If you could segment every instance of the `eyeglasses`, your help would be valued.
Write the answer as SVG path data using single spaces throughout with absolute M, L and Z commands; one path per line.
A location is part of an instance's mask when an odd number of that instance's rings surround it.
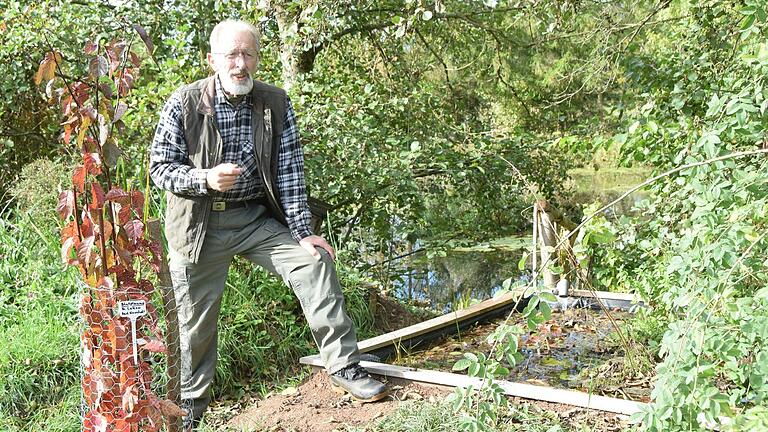
M 231 61 L 235 61 L 238 57 L 242 56 L 244 60 L 248 61 L 253 60 L 257 58 L 257 52 L 253 50 L 234 50 L 234 51 L 215 53 L 212 54 L 223 55 L 226 60 Z

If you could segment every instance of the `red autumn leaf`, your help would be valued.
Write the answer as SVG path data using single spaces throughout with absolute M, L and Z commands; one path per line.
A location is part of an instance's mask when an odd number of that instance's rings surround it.
M 138 283 L 139 290 L 146 294 L 150 294 L 154 291 L 154 287 L 152 283 L 149 280 L 145 279 L 141 279 Z
M 90 40 L 88 40 L 85 45 L 83 49 L 84 54 L 88 55 L 92 55 L 96 53 L 97 52 L 99 47 L 98 43 Z
M 186 411 L 170 400 L 166 399 L 161 399 L 158 403 L 160 411 L 164 416 L 169 417 L 184 417 L 187 413 Z
M 80 119 L 79 116 L 73 115 L 67 121 L 62 123 L 63 129 L 62 137 L 61 138 L 65 144 L 69 145 L 71 141 L 71 137 L 72 133 L 79 122 Z
M 139 380 L 143 390 L 145 394 L 149 397 L 150 395 L 156 398 L 149 387 L 152 383 L 152 370 L 148 362 L 140 362 L 139 367 Z
M 167 349 L 165 345 L 162 341 L 155 339 L 150 339 L 149 341 L 141 346 L 141 348 L 150 352 L 163 353 L 167 353 Z
M 61 234 L 62 242 L 68 238 L 74 238 L 76 242 L 79 242 L 78 230 L 78 226 L 75 220 L 70 220 L 62 229 Z
M 71 260 L 70 254 L 74 246 L 75 242 L 75 237 L 69 237 L 65 239 L 63 244 L 61 248 L 61 255 L 62 263 L 68 264 Z
M 124 224 L 123 227 L 130 240 L 135 243 L 139 239 L 143 238 L 144 232 L 144 225 L 139 219 L 134 219 Z
M 92 121 L 96 120 L 98 114 L 94 108 L 92 107 L 84 107 L 79 110 L 79 112 L 83 118 L 87 117 Z
M 72 87 L 72 95 L 78 107 L 82 107 L 89 98 L 90 96 L 90 86 L 83 82 L 76 82 Z M 91 116 L 91 119 L 95 119 L 95 116 Z
M 95 80 L 97 80 L 102 76 L 106 76 L 109 70 L 109 65 L 106 58 L 102 56 L 97 56 L 90 59 L 89 64 L 89 76 Z
M 100 184 L 96 182 L 91 182 L 91 200 L 89 204 L 91 209 L 96 209 L 100 210 L 103 208 L 105 201 L 105 194 L 103 189 Z
M 121 399 L 121 395 L 114 395 L 112 390 L 104 394 L 98 408 L 99 412 L 111 414 L 115 411 L 116 407 L 120 405 Z M 114 424 L 113 420 L 108 422 L 112 425 Z
M 82 421 L 86 431 L 91 432 L 106 432 L 108 425 L 106 418 L 100 413 L 94 410 L 90 410 Z
M 115 110 L 114 117 L 112 121 L 115 122 L 119 121 L 125 113 L 127 111 L 128 107 L 125 103 L 121 102 L 119 102 L 116 107 Z
M 98 153 L 85 153 L 84 156 L 84 165 L 88 173 L 93 175 L 97 175 L 101 174 L 101 159 Z
M 112 99 L 113 95 L 113 91 L 111 85 L 107 83 L 99 83 L 98 88 L 104 95 L 107 99 Z
M 89 213 L 83 212 L 84 218 L 80 226 L 80 232 L 83 238 L 84 237 L 94 236 L 94 227 L 91 219 L 90 218 Z
M 91 301 L 91 297 L 88 295 L 82 295 L 80 302 L 79 310 L 81 318 L 88 320 L 92 311 Z
M 84 238 L 80 244 L 77 248 L 77 254 L 79 261 L 87 267 L 90 263 L 93 256 L 93 247 L 95 240 L 95 236 L 89 236 Z
M 67 121 L 61 123 L 60 125 L 64 126 L 67 125 L 71 124 L 76 123 L 79 121 L 79 117 L 75 115 L 68 118 Z
M 91 406 L 94 401 L 92 398 L 92 394 L 90 390 L 91 388 L 91 381 L 89 373 L 85 373 L 81 381 L 81 388 L 83 396 L 87 406 Z
M 118 212 L 118 220 L 120 225 L 126 224 L 132 218 L 133 214 L 130 206 L 127 202 L 126 204 L 122 204 Z
M 138 402 L 138 390 L 135 385 L 130 385 L 125 387 L 122 393 L 122 408 L 125 412 L 129 414 L 134 412 L 134 408 Z
M 114 317 L 111 323 L 110 330 L 112 330 L 114 338 L 113 341 L 114 354 L 118 359 L 120 354 L 127 352 L 132 353 L 132 344 L 130 340 L 131 334 L 128 326 L 122 323 L 120 317 Z
M 47 52 L 38 69 L 34 77 L 34 81 L 36 85 L 40 85 L 43 81 L 47 82 L 53 78 L 58 64 L 62 63 L 62 55 L 58 52 Z
M 135 190 L 131 192 L 131 205 L 135 213 L 139 215 L 143 214 L 144 200 L 144 194 L 140 191 Z
M 133 256 L 130 249 L 129 250 L 130 245 L 124 232 L 120 231 L 118 234 L 117 241 L 113 246 L 113 247 L 119 258 L 120 262 L 126 265 L 131 265 L 132 263 Z
M 127 418 L 123 417 L 125 418 L 119 418 L 115 419 L 112 431 L 110 432 L 132 432 L 131 428 L 131 424 Z
M 64 126 L 61 138 L 64 143 L 68 145 L 71 143 L 71 137 L 72 133 L 74 130 L 74 128 L 72 124 L 68 124 Z
M 61 101 L 62 111 L 62 115 L 66 116 L 70 116 L 72 114 L 73 108 L 73 99 L 71 95 L 67 94 L 67 95 L 63 97 Z
M 133 296 L 141 294 L 138 288 L 138 284 L 134 277 L 129 279 L 127 278 L 121 281 L 121 288 L 128 294 Z
M 114 283 L 111 278 L 105 276 L 101 276 L 98 280 L 96 286 L 100 293 L 101 296 L 102 292 L 105 295 L 111 295 L 106 293 L 111 293 L 114 288 Z
M 87 172 L 84 166 L 80 166 L 74 169 L 72 178 L 72 182 L 76 189 L 79 193 L 83 193 L 85 189 L 85 180 Z
M 74 214 L 74 206 L 75 200 L 73 191 L 68 189 L 63 191 L 59 194 L 59 201 L 56 210 L 59 214 L 62 219 L 66 221 L 71 216 Z
M 105 314 L 100 310 L 92 310 L 86 320 L 89 324 L 90 328 L 94 335 L 104 336 L 102 334 L 105 330 L 104 325 L 103 325 L 106 320 Z
M 102 235 L 105 240 L 107 240 L 111 238 L 113 230 L 113 226 L 112 225 L 109 221 L 105 220 L 104 222 L 103 220 L 103 232 L 101 232 L 101 228 L 98 228 L 99 233 Z
M 118 88 L 118 94 L 123 97 L 127 96 L 127 95 L 133 87 L 134 79 L 133 75 L 127 71 L 121 75 L 117 80 L 116 84 Z
M 110 201 L 122 204 L 128 204 L 130 201 L 130 195 L 125 191 L 118 187 L 114 187 L 106 194 L 106 199 Z
M 154 52 L 153 44 L 148 34 L 144 28 L 137 24 L 132 27 L 137 31 L 137 32 L 145 44 L 148 52 L 150 55 Z
M 120 378 L 120 384 L 122 389 L 128 386 L 136 386 L 138 383 L 138 378 L 136 374 L 136 369 L 133 361 L 133 357 L 132 353 L 125 353 L 121 353 L 119 360 L 121 373 Z
M 139 58 L 134 52 L 130 52 L 130 57 L 132 65 L 137 68 L 141 65 L 141 61 Z

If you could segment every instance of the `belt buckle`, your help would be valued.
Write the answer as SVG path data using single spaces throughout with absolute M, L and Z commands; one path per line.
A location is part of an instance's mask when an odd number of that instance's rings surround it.
M 215 211 L 222 211 L 226 210 L 226 202 L 224 201 L 214 201 L 212 204 L 212 210 Z

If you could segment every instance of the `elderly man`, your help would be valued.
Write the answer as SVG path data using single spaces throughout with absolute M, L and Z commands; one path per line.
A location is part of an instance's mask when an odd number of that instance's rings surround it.
M 228 20 L 218 24 L 212 31 L 207 59 L 216 75 L 182 87 L 169 98 L 161 114 L 151 149 L 150 171 L 154 184 L 167 191 L 165 230 L 169 245 L 169 260 L 179 314 L 182 360 L 182 395 L 195 421 L 199 420 L 210 401 L 209 391 L 217 359 L 217 320 L 229 266 L 234 256 L 239 255 L 281 276 L 297 295 L 332 383 L 361 401 L 376 401 L 387 395 L 385 385 L 373 379 L 360 365 L 354 326 L 344 309 L 344 300 L 335 270 L 333 249 L 323 238 L 311 233 L 303 169 L 303 159 L 294 112 L 285 90 L 251 79 L 259 60 L 259 31 L 250 23 Z

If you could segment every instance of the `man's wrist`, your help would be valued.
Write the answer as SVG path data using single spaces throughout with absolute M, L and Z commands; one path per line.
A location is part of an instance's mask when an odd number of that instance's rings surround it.
M 305 238 L 310 236 L 314 234 L 308 229 L 310 228 L 304 228 L 296 230 L 292 230 L 291 234 L 294 239 L 298 242 L 299 242 Z
M 193 169 L 193 181 L 195 189 L 201 194 L 208 194 L 209 188 L 207 178 L 208 172 L 211 170 L 207 169 Z

